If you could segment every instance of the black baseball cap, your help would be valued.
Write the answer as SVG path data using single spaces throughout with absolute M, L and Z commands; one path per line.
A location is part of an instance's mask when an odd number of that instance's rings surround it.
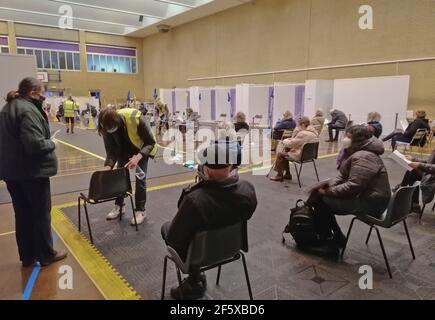
M 204 165 L 212 169 L 223 169 L 233 165 L 237 165 L 237 149 L 233 148 L 229 143 L 221 142 L 217 142 L 212 144 L 205 149 L 200 152 L 198 156 L 199 160 L 199 163 Z

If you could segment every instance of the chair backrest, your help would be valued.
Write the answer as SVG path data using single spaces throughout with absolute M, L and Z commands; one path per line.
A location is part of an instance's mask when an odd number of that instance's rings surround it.
M 128 193 L 132 193 L 131 183 L 130 179 L 129 170 L 126 168 L 122 168 L 109 171 L 98 171 L 93 173 L 91 177 L 90 185 L 88 195 L 88 199 L 94 202 L 99 202 L 115 198 L 124 196 Z
M 353 120 L 349 120 L 346 125 L 346 129 L 347 129 L 353 126 L 354 122 Z
M 418 129 L 412 139 L 410 143 L 412 146 L 418 145 L 422 146 L 422 141 L 426 141 L 425 139 L 427 135 L 427 130 L 425 129 Z
M 189 272 L 190 266 L 201 267 L 211 266 L 230 259 L 234 257 L 241 250 L 247 251 L 247 222 L 241 222 L 236 224 L 219 229 L 206 231 L 196 234 L 190 244 L 186 260 L 180 268 L 185 272 Z M 170 251 L 172 256 L 174 254 Z
M 262 119 L 263 119 L 263 116 L 261 115 L 255 115 L 253 119 L 253 125 L 258 125 L 260 124 Z
M 281 140 L 284 140 L 292 137 L 293 133 L 293 130 L 285 129 L 284 128 Z
M 318 142 L 316 143 L 308 143 L 304 145 L 302 150 L 301 157 L 301 162 L 314 160 L 318 158 L 318 154 L 319 144 Z
M 389 204 L 385 218 L 386 222 L 391 226 L 401 221 L 409 215 L 412 204 L 412 197 L 414 192 L 418 186 L 409 186 L 405 187 L 402 187 L 395 192 L 390 200 Z

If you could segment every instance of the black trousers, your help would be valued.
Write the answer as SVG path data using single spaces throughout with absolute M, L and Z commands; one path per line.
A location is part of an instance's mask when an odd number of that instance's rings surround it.
M 382 139 L 383 142 L 391 140 L 391 145 L 393 150 L 397 149 L 396 148 L 397 142 L 403 142 L 410 143 L 412 139 L 410 138 L 405 137 L 403 133 L 400 131 L 395 131 Z
M 75 118 L 73 117 L 65 117 L 65 121 L 67 126 L 67 129 L 68 131 L 71 125 L 71 133 L 73 133 L 74 129 Z
M 345 128 L 343 126 L 339 126 L 332 124 L 330 125 L 328 125 L 329 139 L 330 140 L 338 140 L 340 130 L 344 130 Z M 335 137 L 333 137 L 333 130 L 335 130 Z
M 146 199 L 146 177 L 144 180 L 140 180 L 136 178 L 135 193 L 135 210 L 138 211 L 145 211 Z M 147 175 L 148 162 L 148 158 L 144 158 L 139 161 L 138 165 Z M 120 198 L 116 199 L 115 204 L 119 206 L 123 206 L 124 204 L 124 198 Z M 121 168 L 125 166 L 125 165 L 128 161 L 128 159 L 124 160 L 118 161 L 118 167 Z
M 51 228 L 51 205 L 50 182 L 49 178 L 39 178 L 35 179 L 22 181 L 6 181 L 7 188 L 11 196 L 15 213 L 16 237 L 20 259 L 24 263 L 30 263 L 34 261 L 44 262 L 48 262 L 57 254 L 53 248 L 53 242 Z
M 195 268 L 194 266 L 191 266 L 190 269 L 189 277 L 187 279 L 189 282 L 193 284 L 198 283 L 201 281 L 200 278 L 201 274 L 199 270 L 199 268 Z M 168 246 L 168 244 L 166 241 L 168 232 L 169 232 L 171 226 L 171 222 L 167 222 L 163 224 L 161 228 L 161 234 L 164 241 L 165 239 L 165 242 Z
M 401 183 L 401 186 L 410 186 L 414 185 L 415 182 L 420 181 L 421 181 L 423 177 L 423 173 L 417 170 L 413 170 L 411 171 L 407 171 L 405 174 Z M 415 192 L 414 192 L 412 200 L 413 204 L 419 204 L 419 188 L 416 188 Z

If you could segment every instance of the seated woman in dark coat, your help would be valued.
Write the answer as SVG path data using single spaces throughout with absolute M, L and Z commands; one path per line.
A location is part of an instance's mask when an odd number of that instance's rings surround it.
M 297 125 L 293 118 L 293 114 L 289 111 L 285 111 L 283 115 L 283 119 L 282 120 L 278 120 L 274 128 L 273 129 L 273 139 L 275 140 L 279 140 L 282 138 L 283 130 L 293 130 L 295 129 Z
M 346 136 L 343 140 L 343 148 L 345 148 L 345 155 L 339 166 L 340 175 L 332 185 L 321 188 L 312 194 L 306 204 L 315 208 L 317 215 L 320 237 L 326 240 L 332 239 L 336 245 L 341 248 L 345 246 L 345 238 L 335 218 L 335 214 L 368 214 L 379 217 L 386 209 L 391 197 L 391 193 L 387 170 L 380 156 L 385 152 L 382 142 L 371 135 L 366 126 L 358 125 L 346 129 Z
M 381 119 L 381 115 L 377 112 L 371 112 L 368 114 L 367 121 L 367 125 L 370 132 L 377 138 L 378 138 L 382 135 L 383 129 L 383 127 L 380 121 Z
M 429 121 L 426 118 L 426 112 L 422 110 L 416 111 L 416 119 L 406 128 L 405 132 L 399 131 L 395 131 L 384 138 L 382 141 L 387 141 L 391 140 L 391 145 L 393 150 L 396 150 L 396 141 L 410 143 L 416 133 L 420 129 L 425 129 L 428 131 L 430 131 Z M 425 141 L 421 141 L 422 145 Z

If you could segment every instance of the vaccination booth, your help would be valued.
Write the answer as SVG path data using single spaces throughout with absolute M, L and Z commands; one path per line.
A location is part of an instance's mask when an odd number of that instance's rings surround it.
M 272 116 L 270 120 L 271 127 L 280 119 L 281 119 L 284 112 L 288 110 L 288 111 L 292 112 L 295 120 L 302 116 L 306 115 L 305 110 L 305 84 L 295 83 L 275 83 L 274 86 L 272 111 Z

